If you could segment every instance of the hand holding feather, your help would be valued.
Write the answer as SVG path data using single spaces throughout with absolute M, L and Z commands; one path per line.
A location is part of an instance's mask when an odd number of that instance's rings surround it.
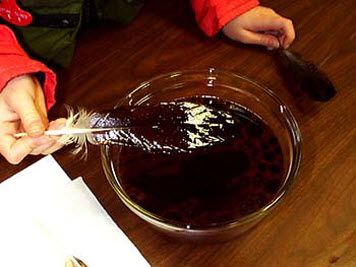
M 88 142 L 95 145 L 101 145 L 106 144 L 136 147 L 145 151 L 156 153 L 182 153 L 191 152 L 192 150 L 224 142 L 232 137 L 230 129 L 237 123 L 228 112 L 200 104 L 184 101 L 178 102 L 162 102 L 158 105 L 152 106 L 120 107 L 112 110 L 99 112 L 88 112 L 82 109 L 76 114 L 71 110 L 67 122 L 66 127 L 60 130 L 44 132 L 48 135 L 61 135 L 60 142 L 64 144 L 68 144 L 73 143 L 77 144 L 77 151 L 87 147 Z M 24 134 L 17 134 L 18 138 Z

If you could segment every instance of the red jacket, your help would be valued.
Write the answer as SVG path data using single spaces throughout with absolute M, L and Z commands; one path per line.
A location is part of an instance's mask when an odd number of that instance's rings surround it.
M 3 25 L 0 25 L 0 92 L 4 88 L 8 81 L 15 77 L 23 74 L 43 72 L 45 74 L 44 91 L 48 110 L 55 102 L 54 96 L 56 84 L 56 77 L 53 71 L 52 71 L 43 64 L 37 61 L 30 59 L 24 50 L 19 45 L 12 31 L 7 27 Z M 258 5 L 258 0 L 190 0 L 195 13 L 196 19 L 201 29 L 209 36 L 213 36 L 222 29 L 224 25 L 234 18 Z

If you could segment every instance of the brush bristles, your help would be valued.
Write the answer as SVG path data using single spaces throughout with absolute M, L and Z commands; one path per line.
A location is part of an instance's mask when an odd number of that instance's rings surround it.
M 78 108 L 78 110 L 75 114 L 73 107 L 67 106 L 66 107 L 68 114 L 68 116 L 65 127 L 64 126 L 63 130 L 82 129 L 86 129 L 90 128 L 90 122 L 93 112 L 89 112 L 83 108 Z M 82 157 L 86 158 L 88 151 L 88 142 L 92 143 L 92 138 L 90 133 L 74 134 L 67 133 L 69 134 L 62 135 L 59 142 L 65 145 L 73 144 L 74 142 L 75 147 L 72 151 L 73 154 L 76 155 L 83 151 Z

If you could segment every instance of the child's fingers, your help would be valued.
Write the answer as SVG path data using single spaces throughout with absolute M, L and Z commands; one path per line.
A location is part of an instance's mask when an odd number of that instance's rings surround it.
M 4 90 L 4 99 L 9 108 L 6 109 L 10 110 L 18 115 L 25 130 L 29 135 L 33 137 L 40 136 L 46 128 L 48 122 L 44 100 L 43 92 L 39 84 L 36 79 L 29 75 L 23 75 L 13 79 L 9 82 L 7 86 Z
M 58 150 L 60 150 L 64 145 L 58 142 L 55 142 L 52 146 L 43 151 L 42 152 L 43 155 L 46 155 L 51 154 Z
M 46 154 L 50 154 L 60 149 L 64 146 L 63 144 L 58 142 L 60 136 L 55 136 L 51 137 L 54 142 L 52 145 L 41 151 L 41 154 L 48 155 Z M 63 128 L 65 126 L 66 120 L 65 118 L 61 118 L 51 122 L 50 123 L 48 130 L 54 130 Z
M 59 143 L 58 140 L 61 136 L 46 136 L 49 140 L 49 142 L 43 145 L 37 147 L 30 153 L 33 155 L 37 155 L 41 154 L 45 155 L 50 154 L 62 148 L 64 144 Z M 62 118 L 61 118 L 54 121 L 50 122 L 48 129 L 49 130 L 54 130 L 63 128 L 65 125 L 66 119 Z
M 62 148 L 63 146 L 64 145 L 54 140 L 51 140 L 51 142 L 47 144 L 36 147 L 30 154 L 33 155 L 38 155 L 42 154 L 43 155 L 47 155 L 52 153 Z
M 48 130 L 55 130 L 59 129 L 58 130 L 63 128 L 67 125 L 66 124 L 67 119 L 63 118 L 58 118 L 60 119 L 57 119 L 53 121 L 51 121 L 49 125 Z
M 42 119 L 39 111 L 38 111 L 33 98 L 25 90 L 20 94 L 18 94 L 16 100 L 12 99 L 10 104 L 14 110 L 19 116 L 24 128 L 29 135 L 34 137 L 36 136 L 40 136 L 43 132 L 45 130 L 45 126 Z
M 52 138 L 46 137 L 48 141 L 44 144 L 38 146 L 33 149 L 30 153 L 32 155 L 39 155 L 44 153 L 44 151 L 46 151 L 53 146 L 56 142 L 57 141 L 50 139 Z
M 273 35 L 255 32 L 254 32 L 247 30 L 242 30 L 240 37 L 240 41 L 247 44 L 255 44 L 265 46 L 271 48 L 278 48 L 279 46 L 279 42 L 277 38 L 278 37 L 273 36 Z
M 226 24 L 223 29 L 224 34 L 230 38 L 239 41 L 250 44 L 257 44 L 266 46 L 272 48 L 276 48 L 282 45 L 285 49 L 292 43 L 295 37 L 295 33 L 292 21 L 279 15 L 271 9 L 259 6 L 258 6 L 237 17 Z
M 32 138 L 27 136 L 19 139 L 15 139 L 9 135 L 1 136 L 0 147 L 0 153 L 4 156 L 6 160 L 12 164 L 17 164 L 19 163 L 38 146 L 46 144 L 49 141 L 41 137 L 37 138 Z
M 259 31 L 267 31 L 271 32 L 275 31 L 279 32 L 283 34 L 283 40 L 282 44 L 284 48 L 287 48 L 292 43 L 295 38 L 295 33 L 292 21 L 286 18 L 279 16 L 272 16 L 264 18 L 257 24 L 253 24 L 255 25 L 248 30 Z
M 282 43 L 284 48 L 288 48 L 294 40 L 295 38 L 295 33 L 294 29 L 293 24 L 292 24 L 288 25 L 288 27 L 287 32 L 284 32 L 283 36 L 283 40 Z
M 294 27 L 292 21 L 286 18 L 280 17 L 279 18 L 275 18 L 270 21 L 270 25 L 272 30 L 276 30 L 280 31 L 283 35 L 283 37 L 282 44 L 284 48 L 288 48 L 295 38 L 295 34 Z
M 65 118 L 60 118 L 50 122 L 49 127 L 48 129 L 51 130 L 60 129 L 64 127 L 65 127 L 67 119 Z

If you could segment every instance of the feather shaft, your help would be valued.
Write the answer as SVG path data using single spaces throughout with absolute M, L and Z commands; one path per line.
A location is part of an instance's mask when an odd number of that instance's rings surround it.
M 54 130 L 48 130 L 44 132 L 44 135 L 51 136 L 71 135 L 78 135 L 82 134 L 98 132 L 102 132 L 114 130 L 118 130 L 118 128 L 62 128 L 64 129 Z M 14 135 L 15 138 L 19 138 L 27 136 L 28 134 L 24 132 L 19 133 L 14 134 Z M 118 127 L 121 129 L 126 128 L 124 127 Z

